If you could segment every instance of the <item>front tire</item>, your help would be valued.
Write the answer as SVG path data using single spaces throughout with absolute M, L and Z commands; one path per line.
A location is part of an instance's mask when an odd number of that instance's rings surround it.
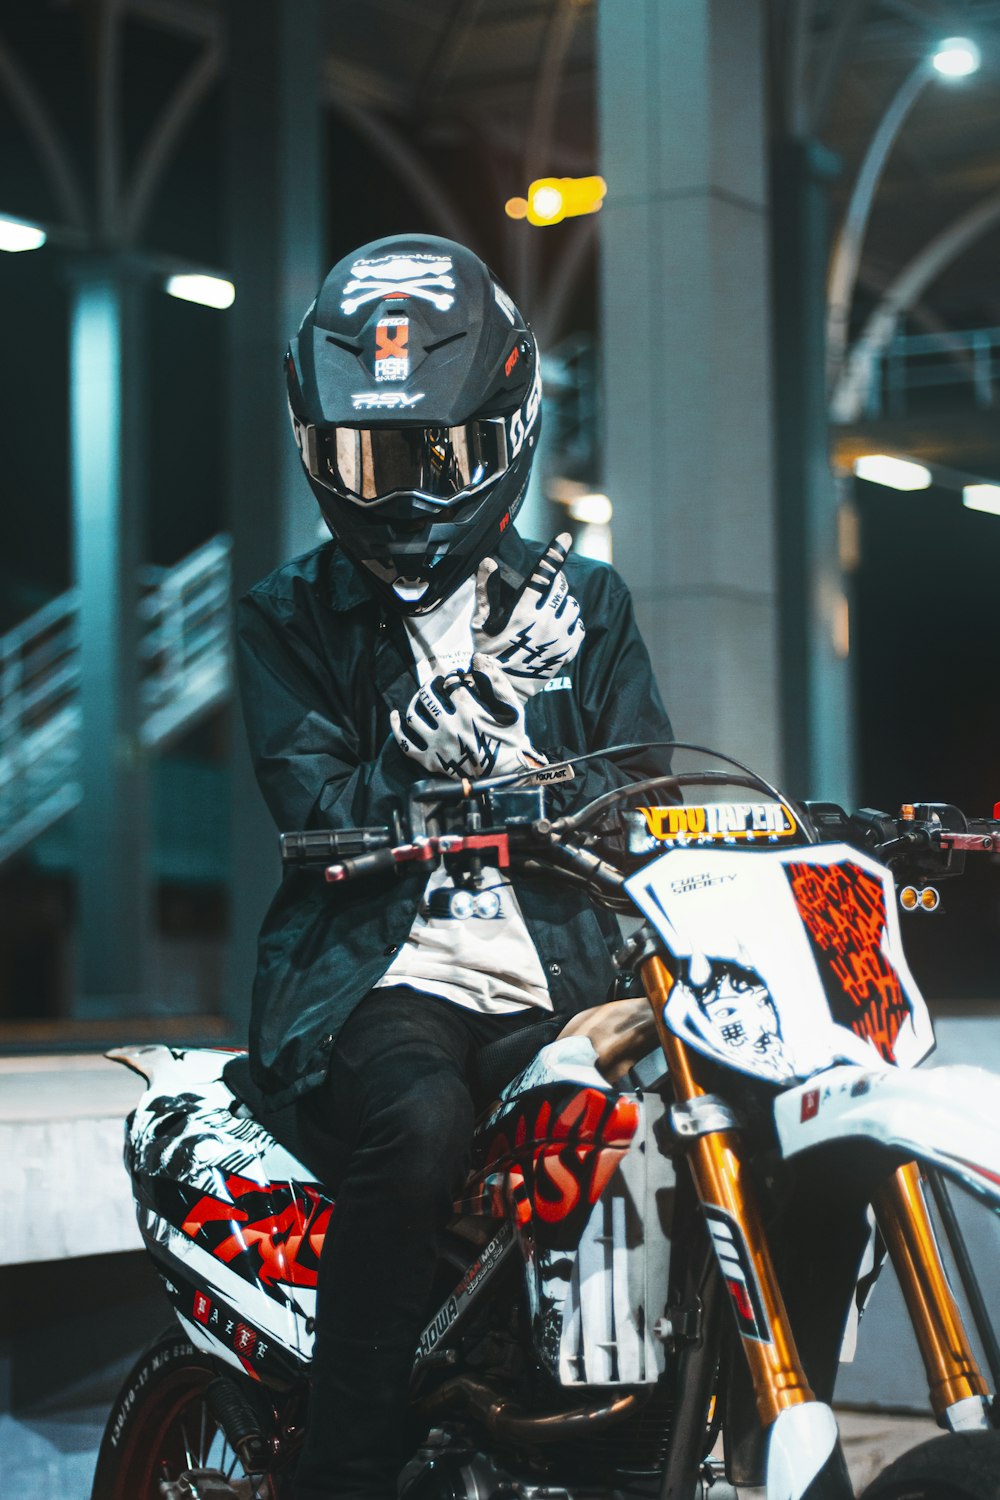
M 257 1496 L 261 1500 L 280 1500 L 281 1492 L 269 1478 L 256 1486 L 249 1481 L 209 1409 L 205 1392 L 217 1374 L 208 1355 L 197 1350 L 179 1328 L 162 1334 L 144 1353 L 130 1372 L 111 1410 L 99 1451 L 91 1500 L 161 1500 L 165 1492 L 161 1482 L 175 1483 L 184 1471 L 201 1468 L 220 1471 L 232 1485 L 234 1496 Z
M 923 1443 L 898 1459 L 863 1492 L 862 1500 L 1000 1500 L 1000 1432 L 977 1431 L 946 1434 Z

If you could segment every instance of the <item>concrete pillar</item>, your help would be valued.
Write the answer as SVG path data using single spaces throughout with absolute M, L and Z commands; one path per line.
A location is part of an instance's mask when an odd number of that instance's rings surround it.
M 237 597 L 276 565 L 313 547 L 318 541 L 319 512 L 302 475 L 287 416 L 282 358 L 289 338 L 316 293 L 325 270 L 323 250 L 323 207 L 328 192 L 323 173 L 321 85 L 325 43 L 320 0 L 229 0 L 230 95 L 228 169 L 230 215 L 230 259 L 237 290 L 230 323 L 229 378 L 229 506 L 233 545 L 234 590 Z M 237 1036 L 245 1031 L 258 926 L 277 882 L 277 837 L 256 787 L 246 752 L 238 702 L 233 707 L 233 862 L 228 1009 Z
M 146 759 L 139 740 L 139 650 L 137 573 L 141 552 L 143 422 L 141 320 L 143 289 L 126 268 L 114 262 L 95 261 L 78 266 L 71 285 L 70 362 L 71 461 L 76 583 L 80 592 L 81 731 L 80 766 L 83 800 L 75 816 L 78 842 L 78 971 L 74 1009 L 82 1017 L 126 1016 L 143 1008 L 144 970 L 151 916 L 149 801 Z
M 784 141 L 776 148 L 772 178 L 774 185 L 775 370 L 777 425 L 781 435 L 776 463 L 782 650 L 781 720 L 787 783 L 793 794 L 834 800 L 850 808 L 856 800 L 848 586 L 842 572 L 838 534 L 838 493 L 830 470 L 825 351 L 828 188 L 839 167 L 835 158 L 815 142 Z
M 597 14 L 601 168 L 610 188 L 600 217 L 602 341 L 605 413 L 605 486 L 614 503 L 614 558 L 633 592 L 640 622 L 677 735 L 735 754 L 766 775 L 780 775 L 775 534 L 773 502 L 769 268 L 763 0 L 602 0 Z

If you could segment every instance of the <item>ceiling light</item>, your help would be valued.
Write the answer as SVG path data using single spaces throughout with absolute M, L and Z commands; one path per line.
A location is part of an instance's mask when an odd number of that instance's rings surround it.
M 233 283 L 222 278 L 201 274 L 170 275 L 164 287 L 168 294 L 180 299 L 219 309 L 225 309 L 232 305 L 235 299 L 235 287 Z
M 965 486 L 963 490 L 963 505 L 968 508 L 1000 516 L 1000 484 L 979 483 Z
M 978 46 L 967 38 L 959 37 L 950 37 L 940 43 L 932 57 L 932 65 L 941 76 L 949 78 L 958 78 L 968 76 L 978 71 L 981 63 L 981 54 Z
M 884 454 L 870 454 L 857 458 L 854 464 L 854 472 L 859 478 L 903 491 L 912 491 L 928 488 L 931 483 L 931 473 L 924 465 Z
M 610 523 L 612 516 L 612 503 L 607 495 L 600 493 L 585 493 L 574 498 L 569 505 L 569 514 L 572 519 L 582 524 L 603 526 Z
M 538 220 L 546 222 L 552 221 L 560 217 L 564 202 L 563 194 L 555 185 L 540 185 L 532 191 L 529 199 L 530 209 Z
M 21 252 L 39 248 L 46 243 L 46 232 L 38 226 L 28 222 L 3 216 L 0 220 L 0 250 L 10 252 Z

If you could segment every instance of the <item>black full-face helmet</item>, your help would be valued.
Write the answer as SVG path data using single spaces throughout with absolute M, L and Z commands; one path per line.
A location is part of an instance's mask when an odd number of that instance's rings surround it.
M 471 574 L 511 523 L 522 500 L 539 435 L 541 387 L 536 343 L 520 312 L 483 262 L 460 244 L 430 235 L 397 235 L 365 245 L 332 268 L 285 356 L 293 430 L 307 476 L 330 530 L 354 562 L 365 569 L 377 593 L 399 611 L 411 615 L 432 609 Z

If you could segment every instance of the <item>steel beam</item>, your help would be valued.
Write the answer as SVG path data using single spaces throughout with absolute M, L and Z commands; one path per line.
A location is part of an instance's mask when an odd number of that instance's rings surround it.
M 325 270 L 322 209 L 328 190 L 323 168 L 322 70 L 325 44 L 320 0 L 231 0 L 228 6 L 230 77 L 228 152 L 230 258 L 238 294 L 229 319 L 228 480 L 235 597 L 279 564 L 314 547 L 320 539 L 318 510 L 303 476 L 288 422 L 282 360 L 287 343 L 314 297 Z M 278 882 L 277 837 L 253 780 L 237 703 L 233 712 L 233 871 L 227 1008 L 236 1036 L 245 1034 L 260 921 Z
M 144 960 L 151 924 L 149 868 L 149 801 L 146 760 L 140 741 L 138 612 L 137 582 L 140 546 L 143 434 L 141 321 L 143 289 L 126 266 L 94 259 L 80 265 L 72 283 L 70 370 L 71 452 L 75 566 L 80 601 L 81 803 L 76 815 L 78 843 L 78 952 L 75 1008 L 78 1016 L 95 1017 L 134 1013 L 144 1005 Z

